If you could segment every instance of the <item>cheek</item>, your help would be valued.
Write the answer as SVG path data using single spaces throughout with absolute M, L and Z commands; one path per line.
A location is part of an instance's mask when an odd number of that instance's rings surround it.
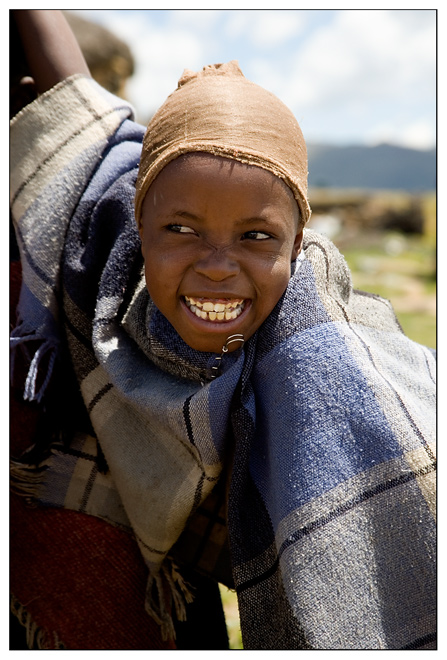
M 161 301 L 167 301 L 169 298 L 168 294 L 175 285 L 177 279 L 172 260 L 168 259 L 161 251 L 154 249 L 143 250 L 145 278 L 146 278 L 146 286 L 153 301 L 159 306 Z
M 290 280 L 291 272 L 291 261 L 286 257 L 276 259 L 273 268 L 266 269 L 263 274 L 259 273 L 259 280 L 260 284 L 258 288 L 259 292 L 257 302 L 257 308 L 260 315 L 265 319 L 274 308 L 286 289 Z
M 150 273 L 156 279 L 163 279 L 163 276 L 167 278 L 169 274 L 174 272 L 178 264 L 178 259 L 173 258 L 171 252 L 162 246 L 148 240 L 147 245 L 143 245 L 143 249 L 142 251 L 145 264 L 145 271 Z
M 286 288 L 291 275 L 291 262 L 292 264 L 291 256 L 288 250 L 286 250 L 275 258 L 268 274 L 264 274 L 264 280 L 265 286 L 269 289 L 277 291 Z

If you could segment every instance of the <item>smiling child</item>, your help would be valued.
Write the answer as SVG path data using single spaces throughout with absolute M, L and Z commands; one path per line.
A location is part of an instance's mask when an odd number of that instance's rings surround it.
M 291 264 L 296 258 L 302 243 L 302 230 L 297 204 L 289 188 L 278 178 L 268 171 L 224 158 L 201 153 L 182 155 L 164 167 L 149 189 L 143 204 L 140 229 L 147 287 L 152 300 L 188 345 L 199 351 L 219 353 L 228 336 L 240 332 L 247 341 L 267 318 L 286 289 L 291 276 Z
M 48 407 L 55 400 L 62 418 L 36 467 L 36 448 L 14 463 L 15 487 L 38 505 L 79 512 L 80 521 L 94 517 L 126 531 L 138 546 L 148 574 L 145 608 L 167 639 L 173 639 L 192 597 L 181 573 L 194 570 L 237 589 L 244 649 L 374 649 L 432 648 L 436 645 L 435 500 L 435 364 L 432 352 L 405 337 L 387 300 L 354 290 L 346 262 L 331 242 L 305 227 L 309 219 L 306 148 L 298 122 L 280 100 L 245 78 L 236 62 L 208 66 L 198 73 L 185 71 L 176 88 L 145 129 L 134 122 L 131 107 L 92 81 L 59 13 L 18 11 L 24 44 L 36 55 L 34 75 L 41 95 L 12 119 L 11 207 L 23 269 L 23 281 L 12 345 L 25 348 L 29 366 L 23 395 Z M 68 625 L 52 592 L 37 601 L 52 609 L 52 628 L 68 648 L 105 648 L 109 646 L 79 646 L 79 625 Z M 71 413 L 76 402 L 87 420 L 84 425 Z M 34 595 L 25 590 L 31 617 L 36 607 Z M 80 615 L 81 627 L 93 626 L 92 617 Z

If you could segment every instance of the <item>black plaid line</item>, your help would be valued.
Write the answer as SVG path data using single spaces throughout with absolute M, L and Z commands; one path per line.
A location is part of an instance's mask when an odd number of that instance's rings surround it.
M 191 418 L 191 414 L 190 405 L 192 399 L 194 395 L 190 395 L 185 401 L 183 405 L 183 415 L 189 443 L 183 442 L 183 445 L 194 459 L 197 464 L 202 471 L 201 482 L 204 479 L 209 482 L 217 481 L 218 477 L 210 477 L 206 475 L 203 471 L 203 467 L 201 462 L 196 453 L 191 449 L 191 445 L 195 446 L 195 441 Z M 196 494 L 197 497 L 197 491 Z
M 396 390 L 385 376 L 379 372 L 375 364 L 370 348 L 359 334 L 355 330 L 352 326 L 348 315 L 342 304 L 334 298 L 333 299 L 342 312 L 351 330 L 361 343 L 366 351 L 371 363 L 383 379 L 395 396 L 401 409 L 424 447 L 429 458 L 433 461 L 435 460 L 434 455 L 427 443 L 425 438 L 413 419 L 410 413 L 406 407 L 402 399 Z M 320 249 L 324 256 L 326 264 L 326 273 L 327 279 L 329 282 L 329 261 L 325 249 L 316 242 L 312 242 L 308 245 L 314 245 Z M 427 370 L 428 368 L 428 364 L 426 360 Z M 395 318 L 398 323 L 396 316 Z M 429 376 L 431 377 L 430 371 Z
M 118 108 L 113 108 L 101 115 L 98 115 L 87 101 L 79 92 L 76 88 L 74 88 L 77 95 L 81 102 L 93 116 L 92 120 L 83 126 L 63 142 L 59 145 L 58 149 L 52 151 L 36 168 L 18 188 L 11 202 L 11 208 L 24 189 L 37 175 L 42 169 L 46 165 L 56 156 L 61 149 L 67 146 L 71 142 L 97 122 L 103 120 L 110 115 L 116 112 Z M 74 81 L 69 83 L 73 85 Z
M 197 485 L 195 492 L 194 499 L 192 507 L 192 512 L 194 512 L 200 504 L 203 487 L 203 484 L 205 480 L 205 474 L 203 471 Z
M 419 439 L 427 454 L 430 460 L 434 463 L 435 457 L 426 440 L 422 433 L 418 427 L 397 391 L 385 376 L 379 372 L 374 362 L 370 348 L 351 326 L 350 327 L 352 331 L 363 345 L 373 366 L 382 378 L 396 398 L 400 407 L 415 433 Z
M 401 648 L 401 650 L 414 650 L 419 649 L 429 643 L 437 641 L 437 633 L 433 632 L 421 637 L 416 639 L 412 642 Z
M 91 338 L 91 334 L 87 336 L 78 328 L 70 318 L 67 313 L 65 316 L 65 324 L 68 330 L 70 331 L 74 338 L 86 348 L 93 352 Z
M 90 103 L 89 99 L 84 96 L 76 85 L 71 85 L 73 86 L 73 90 L 78 99 L 83 106 L 88 109 L 89 113 L 93 116 L 96 121 L 101 121 L 102 117 L 97 111 L 95 107 Z
M 240 585 L 236 586 L 236 591 L 238 594 L 249 588 L 253 587 L 262 582 L 270 578 L 278 570 L 279 566 L 279 557 L 277 557 L 272 565 L 265 571 L 260 575 L 248 580 Z
M 189 440 L 190 440 L 191 444 L 195 444 L 194 436 L 192 427 L 190 411 L 190 403 L 193 395 L 192 395 L 185 400 L 183 407 L 183 413 L 187 432 Z
M 95 461 L 86 484 L 82 498 L 79 510 L 81 513 L 85 512 L 87 504 L 91 494 L 96 477 L 98 473 L 98 467 Z
M 147 544 L 134 532 L 136 538 L 139 543 L 146 549 L 152 553 L 158 554 L 162 556 L 166 554 L 166 551 L 163 551 L 155 548 Z
M 69 447 L 64 448 L 63 450 L 59 450 L 59 454 L 60 453 L 77 457 L 77 458 L 81 458 L 85 460 L 96 462 L 97 460 L 97 456 L 92 454 L 89 454 L 85 452 Z
M 90 402 L 88 406 L 88 413 L 90 414 L 99 401 L 102 399 L 105 394 L 111 390 L 113 386 L 111 383 L 108 383 L 100 389 Z
M 415 480 L 418 476 L 422 476 L 434 470 L 436 465 L 431 464 L 422 468 L 415 472 L 410 472 L 382 483 L 373 488 L 362 493 L 341 505 L 323 517 L 314 521 L 308 525 L 297 531 L 282 543 L 278 554 L 279 558 L 287 548 L 314 531 L 321 528 L 333 520 L 372 498 L 394 488 L 405 484 Z
M 382 483 L 373 488 L 363 492 L 319 519 L 315 520 L 288 537 L 282 544 L 278 552 L 278 556 L 270 567 L 260 575 L 245 582 L 240 585 L 236 589 L 238 593 L 247 589 L 271 577 L 277 569 L 279 565 L 279 560 L 284 551 L 289 547 L 301 539 L 315 531 L 320 529 L 333 520 L 372 498 L 385 492 L 393 488 L 403 485 L 435 470 L 436 465 L 432 463 L 416 471 L 408 473 Z

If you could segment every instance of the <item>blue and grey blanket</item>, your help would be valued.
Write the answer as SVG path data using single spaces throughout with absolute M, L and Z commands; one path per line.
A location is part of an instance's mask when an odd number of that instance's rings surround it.
M 190 350 L 151 302 L 144 285 L 139 239 L 133 216 L 134 184 L 143 129 L 131 121 L 128 107 L 83 77 L 74 77 L 42 96 L 13 121 L 12 211 L 21 253 L 24 279 L 13 346 L 40 346 L 32 355 L 25 396 L 40 399 L 47 384 L 40 374 L 43 364 L 50 371 L 61 345 L 66 345 L 94 432 L 75 434 L 69 447 L 56 443 L 38 473 L 34 494 L 43 504 L 80 510 L 129 529 L 135 536 L 150 572 L 146 608 L 170 635 L 169 608 L 158 595 L 170 590 L 178 616 L 182 616 L 181 592 L 188 596 L 172 556 L 180 563 L 188 545 L 182 539 L 223 481 L 228 484 L 226 512 L 232 577 L 238 595 L 243 641 L 245 649 L 396 649 L 435 648 L 436 640 L 435 361 L 430 351 L 405 337 L 387 300 L 354 290 L 347 264 L 331 242 L 310 230 L 305 231 L 304 247 L 287 290 L 266 322 L 238 353 L 229 355 L 218 378 L 208 378 L 215 356 Z M 206 545 L 211 569 L 219 579 L 226 536 L 218 526 Z M 98 446 L 106 458 L 108 473 L 98 470 Z M 15 473 L 30 478 L 22 464 Z

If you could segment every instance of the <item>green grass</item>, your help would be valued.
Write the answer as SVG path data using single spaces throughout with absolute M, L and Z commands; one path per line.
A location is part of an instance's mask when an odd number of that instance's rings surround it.
M 243 649 L 240 627 L 237 597 L 235 592 L 222 585 L 219 585 L 224 610 L 229 638 L 229 643 L 230 649 Z
M 368 245 L 350 247 L 341 245 L 340 248 L 346 259 L 352 274 L 354 287 L 380 295 L 391 302 L 405 334 L 415 341 L 433 348 L 436 348 L 436 265 L 434 245 L 420 237 L 410 237 L 394 233 L 388 233 L 381 236 L 371 238 Z
M 411 339 L 431 347 L 436 347 L 436 256 L 437 222 L 436 194 L 431 192 L 417 197 L 401 191 L 379 191 L 371 192 L 332 190 L 316 190 L 313 195 L 314 203 L 328 209 L 329 214 L 333 207 L 341 205 L 346 210 L 352 204 L 357 204 L 358 215 L 356 219 L 349 215 L 348 230 L 343 229 L 333 240 L 345 256 L 353 276 L 354 287 L 380 295 L 390 300 L 404 331 Z M 411 209 L 415 203 L 420 206 L 423 216 L 423 235 L 417 235 L 369 230 L 363 224 L 362 213 L 367 214 L 375 209 Z

